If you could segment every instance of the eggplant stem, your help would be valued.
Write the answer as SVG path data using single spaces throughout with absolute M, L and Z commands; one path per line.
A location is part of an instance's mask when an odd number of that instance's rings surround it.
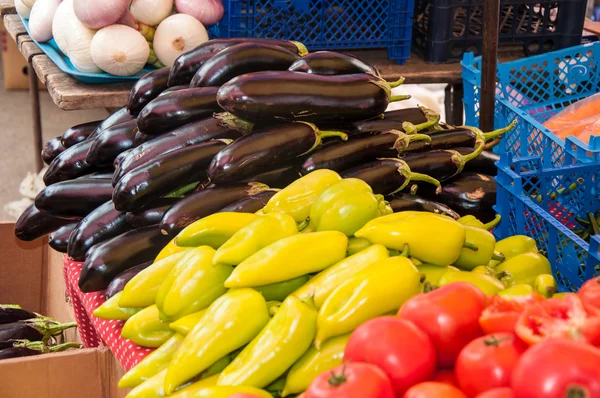
M 491 258 L 491 259 L 496 261 L 503 262 L 505 260 L 505 256 L 501 253 L 497 252 L 494 252 Z
M 503 128 L 492 131 L 493 132 L 482 133 L 482 135 L 486 143 L 496 138 L 513 129 L 516 125 L 517 124 L 517 120 L 513 120 L 509 125 Z
M 409 142 L 422 141 L 424 141 L 431 142 L 431 138 L 429 135 L 425 134 L 412 134 L 414 135 L 409 135 L 408 138 Z
M 243 134 L 248 134 L 252 132 L 254 125 L 253 123 L 243 120 L 227 112 L 213 113 L 213 117 L 219 120 L 221 124 L 233 130 L 238 131 Z
M 61 352 L 66 350 L 70 348 L 81 348 L 81 344 L 73 342 L 68 342 L 66 343 L 60 344 L 50 347 L 49 346 L 49 351 L 52 352 Z
M 470 242 L 465 241 L 463 244 L 463 248 L 464 248 L 477 252 L 479 249 L 480 248 L 476 245 Z
M 438 124 L 440 120 L 440 115 L 427 108 L 421 107 L 421 109 L 424 113 L 428 121 L 414 126 L 418 129 L 416 130 L 419 131 L 438 125 Z
M 326 138 L 337 137 L 343 140 L 343 141 L 347 141 L 349 136 L 345 133 L 340 131 L 319 130 L 318 132 L 319 136 L 321 139 Z
M 405 77 L 401 77 L 399 80 L 392 82 L 388 82 L 390 88 L 394 88 L 398 87 L 404 83 L 405 81 Z
M 408 181 L 412 182 L 419 181 L 428 183 L 433 185 L 439 188 L 441 188 L 441 183 L 436 179 L 428 175 L 419 173 L 411 172 L 410 173 L 410 180 Z
M 405 122 L 402 124 L 402 128 L 406 134 L 410 135 L 414 134 L 418 131 L 416 126 L 413 124 L 409 122 Z
M 489 231 L 497 226 L 501 220 L 501 215 L 497 214 L 494 219 L 495 220 L 490 221 L 490 222 L 483 225 L 483 228 Z
M 474 150 L 473 152 L 467 155 L 461 155 L 462 160 L 465 164 L 472 160 L 476 158 L 483 152 L 485 145 L 484 143 L 480 143 Z
M 413 97 L 410 96 L 412 95 L 398 95 L 394 96 L 390 96 L 389 100 L 390 104 L 392 102 L 397 102 L 407 100 Z

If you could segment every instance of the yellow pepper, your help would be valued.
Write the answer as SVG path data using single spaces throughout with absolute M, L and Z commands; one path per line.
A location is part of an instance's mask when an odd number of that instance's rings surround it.
M 143 308 L 125 308 L 119 306 L 119 301 L 123 293 L 124 292 L 119 292 L 104 302 L 101 306 L 94 310 L 93 315 L 98 318 L 109 320 L 126 320 L 141 310 Z
M 282 239 L 257 252 L 238 265 L 225 283 L 225 287 L 230 288 L 261 286 L 286 281 L 301 276 L 321 271 L 345 258 L 348 240 L 343 233 L 336 231 L 329 231 L 325 232 L 317 232 L 306 234 L 299 234 Z
M 236 394 L 246 394 L 246 396 L 250 396 L 258 398 L 272 398 L 272 395 L 265 391 L 257 388 L 245 386 L 220 386 L 210 386 L 202 388 L 198 388 L 192 393 L 193 395 L 172 395 L 179 398 L 185 397 L 206 398 L 228 398 L 233 396 Z
M 221 374 L 216 374 L 214 375 L 198 381 L 187 386 L 177 391 L 171 395 L 169 395 L 169 398 L 192 398 L 197 397 L 196 393 L 208 387 L 215 386 Z
M 524 283 L 533 286 L 538 275 L 545 274 L 551 274 L 552 272 L 550 263 L 543 255 L 537 252 L 527 252 L 513 257 L 498 265 L 495 269 L 497 277 L 506 282 L 508 286 Z
M 432 285 L 438 285 L 440 280 L 447 272 L 454 271 L 459 271 L 459 269 L 455 267 L 451 266 L 439 266 L 431 264 L 424 264 L 420 265 L 417 265 L 417 268 L 420 273 L 425 276 L 425 283 L 428 283 Z
M 311 276 L 305 275 L 297 278 L 292 279 L 288 281 L 267 285 L 255 287 L 253 288 L 263 295 L 264 299 L 268 301 L 276 301 L 281 302 L 291 294 L 301 287 L 307 284 Z
M 366 239 L 362 238 L 350 237 L 349 240 L 347 252 L 347 256 L 351 256 L 371 246 L 372 244 L 371 242 Z
M 242 385 L 261 388 L 266 387 L 286 372 L 309 348 L 315 336 L 317 313 L 316 309 L 310 301 L 303 301 L 292 295 L 287 298 L 273 317 L 256 338 L 250 342 L 232 363 L 222 372 L 217 384 L 221 385 L 238 386 Z
M 518 284 L 498 292 L 498 295 L 504 297 L 511 298 L 523 296 L 528 296 L 533 293 L 533 289 L 530 285 L 524 284 Z
M 457 272 L 447 272 L 440 280 L 439 285 L 441 286 L 452 283 L 461 281 L 462 282 L 466 282 L 478 287 L 480 289 L 487 295 L 492 296 L 505 289 L 505 286 L 496 278 L 484 274 L 462 271 Z
M 544 297 L 549 298 L 553 296 L 557 292 L 558 288 L 556 279 L 550 274 L 542 274 L 537 276 L 534 282 L 534 287 L 536 291 Z
M 314 379 L 322 373 L 335 368 L 341 364 L 343 360 L 345 348 L 351 334 L 347 334 L 333 338 L 328 341 L 318 350 L 313 346 L 295 363 L 289 371 L 285 382 L 285 386 L 281 395 L 284 397 L 291 394 L 299 394 L 306 390 Z
M 373 318 L 398 309 L 410 298 L 420 293 L 420 273 L 409 259 L 399 256 L 386 259 L 366 269 L 339 285 L 329 296 L 325 301 L 319 311 L 317 326 L 317 336 L 315 340 L 315 345 L 319 350 L 323 343 L 330 338 L 350 332 L 366 321 Z
M 173 330 L 185 336 L 187 336 L 192 329 L 201 321 L 207 309 L 202 310 L 185 316 L 172 323 L 168 326 Z
M 167 393 L 171 393 L 179 386 L 201 373 L 214 362 L 252 341 L 269 321 L 269 316 L 266 302 L 261 294 L 252 289 L 236 289 L 228 292 L 213 303 L 207 310 L 203 319 L 187 336 L 170 363 L 165 381 L 165 389 Z
M 460 255 L 453 265 L 462 269 L 471 270 L 479 266 L 488 264 L 492 260 L 502 261 L 504 260 L 503 256 L 494 253 L 496 241 L 493 235 L 486 230 L 471 226 L 465 226 L 465 241 L 469 247 L 463 247 Z
M 491 276 L 495 276 L 496 274 L 495 270 L 492 268 L 488 266 L 484 265 L 481 265 L 476 267 L 471 270 L 472 273 L 477 273 L 486 275 Z
M 196 221 L 185 228 L 175 237 L 175 242 L 178 246 L 187 247 L 210 246 L 217 250 L 222 245 L 240 230 L 257 219 L 259 216 L 249 213 L 222 212 L 213 214 Z
M 527 236 L 521 235 L 515 235 L 501 240 L 496 243 L 495 250 L 503 254 L 506 260 L 510 259 L 516 256 L 524 253 L 533 252 L 538 252 L 537 245 L 535 239 Z
M 222 246 L 216 252 L 213 262 L 216 264 L 220 263 L 224 264 L 237 265 L 241 263 L 253 254 L 273 243 L 281 239 L 298 234 L 298 230 L 295 220 L 289 215 L 282 213 L 271 213 L 267 215 L 259 217 L 241 229 L 234 235 Z
M 140 384 L 131 390 L 126 396 L 126 398 L 162 398 L 166 396 L 164 392 L 164 380 L 166 373 L 165 369 L 154 376 Z
M 176 333 L 169 328 L 169 323 L 160 319 L 159 315 L 159 311 L 155 304 L 146 308 L 134 315 L 125 322 L 122 331 L 122 337 L 128 339 L 137 344 L 144 347 L 154 348 L 159 347 Z
M 316 307 L 320 308 L 331 293 L 342 283 L 353 277 L 358 273 L 372 266 L 389 257 L 387 249 L 381 245 L 373 245 L 358 253 L 344 259 L 318 274 L 314 277 L 306 284 L 293 293 L 293 294 L 302 299 L 313 297 Z
M 179 246 L 176 243 L 176 238 L 173 238 L 161 251 L 157 256 L 153 262 L 157 262 L 165 258 L 177 253 L 187 250 L 187 248 Z

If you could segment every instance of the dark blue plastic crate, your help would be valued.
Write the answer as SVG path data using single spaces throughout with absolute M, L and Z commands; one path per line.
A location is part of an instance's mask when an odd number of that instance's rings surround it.
M 581 162 L 600 163 L 600 137 L 592 137 L 589 144 L 570 136 L 565 142 L 542 125 L 542 123 L 565 107 L 579 100 L 600 92 L 600 41 L 505 63 L 498 65 L 495 116 L 495 125 L 503 126 L 517 119 L 517 127 L 505 135 L 501 143 L 495 150 L 501 153 L 510 153 L 516 158 L 541 157 L 544 166 L 559 166 L 570 163 L 571 157 Z M 467 125 L 479 126 L 481 75 L 481 57 L 476 57 L 471 53 L 466 53 L 463 60 L 464 100 Z
M 219 38 L 244 37 L 276 38 L 300 41 L 311 50 L 334 49 L 351 49 L 388 48 L 388 58 L 402 64 L 409 58 L 410 52 L 414 0 L 228 0 L 224 0 L 225 15 L 221 21 L 210 30 Z
M 578 223 L 578 217 L 585 219 L 588 212 L 594 212 L 600 209 L 600 164 L 582 164 L 577 162 L 571 165 L 559 167 L 544 167 L 541 158 L 532 158 L 515 162 L 510 155 L 503 155 L 498 163 L 496 211 L 502 216 L 502 221 L 494 232 L 499 240 L 517 234 L 527 235 L 536 239 L 539 249 L 546 254 L 562 291 L 575 291 L 587 280 L 600 274 L 600 235 L 593 236 L 588 243 L 576 235 L 572 230 L 584 227 Z
M 525 54 L 530 56 L 580 44 L 587 4 L 587 0 L 501 0 L 499 40 L 501 44 L 523 44 Z M 482 49 L 483 13 L 484 0 L 416 0 L 413 30 L 413 48 L 429 62 L 440 63 L 461 61 L 463 53 L 468 51 L 480 54 Z

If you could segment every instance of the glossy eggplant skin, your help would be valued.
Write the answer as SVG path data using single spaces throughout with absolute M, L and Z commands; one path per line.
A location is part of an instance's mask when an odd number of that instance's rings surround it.
M 464 171 L 476 172 L 492 176 L 497 176 L 498 169 L 495 163 L 500 160 L 500 156 L 490 151 L 484 150 L 480 155 L 470 161 L 466 163 Z M 464 147 L 454 148 L 454 149 L 463 155 L 467 155 L 473 151 L 473 148 Z
M 95 209 L 82 219 L 69 237 L 68 248 L 67 254 L 76 261 L 83 261 L 91 247 L 120 235 L 132 229 L 131 225 L 127 223 L 125 214 L 115 210 L 113 203 L 110 200 Z
M 241 136 L 241 133 L 226 126 L 222 122 L 215 118 L 210 118 L 190 123 L 159 136 L 149 141 L 144 143 L 132 150 L 115 171 L 113 182 L 115 185 L 121 179 L 124 174 L 150 161 L 154 158 L 160 155 L 189 146 L 198 144 L 215 139 L 227 138 L 228 139 L 235 139 Z
M 134 139 L 133 140 L 133 147 L 136 147 L 156 137 L 151 135 L 145 134 L 143 133 L 138 130 L 135 135 Z
M 426 152 L 410 153 L 404 153 L 400 155 L 400 158 L 405 161 L 413 172 L 429 175 L 441 182 L 446 181 L 462 171 L 457 163 L 453 159 L 455 152 L 446 150 L 431 150 Z
M 166 89 L 161 93 L 160 92 L 159 96 L 182 90 L 190 88 L 189 84 L 185 84 L 187 85 L 179 85 L 170 87 Z
M 356 122 L 344 128 L 344 131 L 348 131 L 348 133 L 352 135 L 356 135 L 366 133 L 379 132 L 392 130 L 396 130 L 403 131 L 404 123 L 403 121 L 394 120 L 376 119 L 369 120 L 365 120 Z
M 380 78 L 367 74 L 360 74 L 336 76 L 326 76 L 295 72 L 285 71 L 283 72 L 260 72 L 243 75 L 233 79 L 220 88 L 217 96 L 219 105 L 225 110 L 241 119 L 253 122 L 292 121 L 304 121 L 318 124 L 332 122 L 344 123 L 373 118 L 384 112 L 389 103 L 390 96 L 381 85 L 387 84 Z
M 264 208 L 270 199 L 276 194 L 278 190 L 274 189 L 267 189 L 257 194 L 243 199 L 233 203 L 219 210 L 219 212 L 232 212 L 255 213 Z
M 44 183 L 48 186 L 63 181 L 69 180 L 86 175 L 99 170 L 100 168 L 94 165 L 89 164 L 85 159 L 89 150 L 93 144 L 95 140 L 89 139 L 72 146 L 63 152 L 52 161 L 43 177 Z
M 420 197 L 412 194 L 404 193 L 400 192 L 386 197 L 394 212 L 411 211 L 422 211 L 440 214 L 444 214 L 458 220 L 461 216 L 449 207 L 443 204 L 426 199 Z
M 100 132 L 107 128 L 117 124 L 123 123 L 131 120 L 135 118 L 128 112 L 126 107 L 122 107 L 117 110 L 110 115 L 97 126 L 92 133 L 88 136 L 88 140 L 93 138 Z
M 274 45 L 290 50 L 299 55 L 303 55 L 306 50 L 304 46 L 291 41 L 271 39 L 241 38 L 232 38 L 230 39 L 216 39 L 208 41 L 188 52 L 178 57 L 175 61 L 172 67 L 168 82 L 169 87 L 189 84 L 196 73 L 205 63 L 218 53 L 232 46 L 244 43 L 248 43 Z
M 100 120 L 90 122 L 77 125 L 70 128 L 65 131 L 61 137 L 61 141 L 64 147 L 68 148 L 78 143 L 87 139 L 92 133 L 103 121 Z
M 0 360 L 25 357 L 30 356 L 39 355 L 43 354 L 39 351 L 24 347 L 10 347 L 8 348 L 0 349 Z
M 150 102 L 139 114 L 137 120 L 139 130 L 145 134 L 154 135 L 162 134 L 191 122 L 207 118 L 215 112 L 220 110 L 216 97 L 218 87 L 209 87 L 207 88 L 190 88 L 169 93 L 159 97 Z
M 137 116 L 146 105 L 161 94 L 168 87 L 167 83 L 171 69 L 170 67 L 163 67 L 146 74 L 139 79 L 130 91 L 127 107 L 128 112 L 133 116 Z
M 243 43 L 228 48 L 215 55 L 202 66 L 196 73 L 190 84 L 190 87 L 219 87 L 234 78 L 244 74 L 263 71 L 282 71 L 286 70 L 300 58 L 297 54 L 282 47 L 271 45 L 252 43 Z
M 78 224 L 77 222 L 68 224 L 58 229 L 51 234 L 48 239 L 48 243 L 51 248 L 61 253 L 67 253 L 69 238 L 71 234 Z
M 276 169 L 264 172 L 245 179 L 241 182 L 259 182 L 267 185 L 272 188 L 277 188 L 282 189 L 293 182 L 300 177 L 300 166 L 296 163 Z
M 88 179 L 86 178 L 93 179 L 111 179 L 113 174 L 113 172 L 109 171 L 101 171 L 97 172 L 94 172 L 77 178 L 84 179 Z
M 114 278 L 124 271 L 143 262 L 152 261 L 165 245 L 169 242 L 170 238 L 162 234 L 157 226 L 151 226 L 129 231 L 97 245 L 91 250 L 84 263 L 79 281 L 79 286 L 82 292 L 86 293 L 104 290 Z
M 242 181 L 250 177 L 284 166 L 313 148 L 319 141 L 318 130 L 312 125 L 304 123 L 287 123 L 264 128 L 237 140 L 217 154 L 211 163 L 208 170 L 208 176 L 211 182 L 218 184 Z
M 383 115 L 383 120 L 392 120 L 404 122 L 409 122 L 415 125 L 426 123 L 428 119 L 424 112 L 418 107 L 414 107 L 412 108 L 408 108 L 385 112 Z
M 396 157 L 399 151 L 393 147 L 398 139 L 398 135 L 388 131 L 380 133 L 365 135 L 351 139 L 346 142 L 342 142 L 333 144 L 320 149 L 310 155 L 305 161 L 301 168 L 301 173 L 306 174 L 319 169 L 328 169 L 340 172 L 371 161 L 381 158 Z
M 35 206 L 41 211 L 56 217 L 65 218 L 79 218 L 87 216 L 89 213 L 110 199 L 112 195 L 112 185 L 110 180 L 104 179 L 82 178 L 80 179 L 65 181 L 47 187 L 39 193 L 35 199 Z
M 459 147 L 468 147 L 473 148 L 476 146 L 478 137 L 476 133 L 471 130 L 463 128 L 454 128 L 456 129 L 437 131 L 430 133 L 431 141 L 430 143 L 424 141 L 411 143 L 407 151 L 410 152 L 422 152 L 431 150 L 452 149 Z
M 118 155 L 117 156 L 113 162 L 113 166 L 115 170 L 117 170 L 123 161 L 135 148 L 130 149 L 122 152 Z M 112 174 L 111 172 L 111 180 L 114 175 L 114 171 Z M 134 137 L 134 141 L 135 143 L 135 139 Z
M 18 308 L 14 308 L 0 305 L 0 325 L 3 324 L 11 323 L 23 320 L 31 319 L 39 317 L 38 315 L 30 311 L 24 309 Z
M 16 322 L 8 323 L 0 325 L 0 341 L 15 340 L 20 339 L 18 340 L 40 341 L 42 337 L 42 334 L 34 328 L 28 325 L 24 322 L 18 321 Z
M 48 165 L 59 155 L 67 149 L 64 146 L 61 141 L 61 137 L 54 137 L 48 141 L 42 149 L 41 156 L 44 163 Z
M 268 189 L 267 185 L 255 183 L 239 183 L 230 185 L 218 186 L 210 186 L 200 191 L 190 194 L 171 207 L 165 214 L 160 224 L 161 231 L 169 236 L 173 237 L 184 228 L 199 219 L 209 215 L 243 199 L 256 195 Z
M 165 213 L 169 208 L 181 199 L 175 198 L 160 198 L 149 205 L 137 211 L 126 213 L 127 222 L 135 228 L 153 225 L 160 223 Z
M 367 73 L 379 76 L 379 72 L 375 67 L 364 62 L 359 59 L 347 54 L 329 51 L 319 51 L 305 55 L 290 66 L 289 70 L 291 71 L 322 75 L 343 75 L 363 73 Z
M 32 241 L 39 238 L 73 222 L 73 220 L 59 218 L 51 216 L 37 209 L 33 203 L 22 213 L 15 224 L 15 235 L 19 240 L 26 241 Z
M 366 182 L 373 190 L 374 194 L 390 195 L 406 184 L 407 180 L 405 176 L 398 172 L 399 162 L 393 159 L 379 159 L 347 170 L 340 174 L 344 178 L 357 178 Z
M 108 166 L 112 165 L 116 157 L 121 153 L 134 147 L 134 138 L 138 132 L 136 120 L 132 120 L 108 128 L 97 135 L 86 156 L 86 163 L 97 166 Z
M 191 183 L 205 180 L 207 167 L 218 152 L 226 147 L 227 143 L 222 140 L 214 140 L 207 142 L 179 149 L 159 156 L 152 161 L 135 169 L 124 175 L 114 187 L 113 201 L 118 211 L 129 212 L 138 210 L 151 203 L 155 200 L 174 191 L 179 188 Z
M 133 277 L 153 263 L 153 261 L 148 261 L 135 266 L 124 271 L 115 277 L 105 290 L 104 295 L 107 300 L 123 290 L 125 286 Z

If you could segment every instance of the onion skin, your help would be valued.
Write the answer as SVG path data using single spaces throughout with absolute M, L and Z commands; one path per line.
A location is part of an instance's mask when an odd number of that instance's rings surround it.
M 136 29 L 136 22 L 133 16 L 129 10 L 126 10 L 120 18 L 116 23 L 117 24 L 123 25 Z
M 61 0 L 40 0 L 35 3 L 30 12 L 29 27 L 31 38 L 38 42 L 48 42 L 52 37 L 52 27 L 54 15 L 58 7 L 61 3 Z
M 176 8 L 178 12 L 192 16 L 197 19 L 206 26 L 211 26 L 216 24 L 223 18 L 224 12 L 224 8 L 221 0 L 175 0 Z
M 195 48 L 201 44 L 209 40 L 208 33 L 203 25 L 198 20 L 191 16 L 184 14 L 176 14 L 170 16 L 160 23 L 156 30 L 153 42 L 153 47 L 156 55 L 163 65 L 168 66 L 172 66 L 175 60 L 182 54 Z
M 135 20 L 144 24 L 151 26 L 155 26 L 159 24 L 170 15 L 173 7 L 173 0 L 133 0 L 131 3 L 130 10 Z
M 78 19 L 87 27 L 93 29 L 99 29 L 116 23 L 126 11 L 129 5 L 129 0 L 74 0 L 73 4 L 75 13 Z

